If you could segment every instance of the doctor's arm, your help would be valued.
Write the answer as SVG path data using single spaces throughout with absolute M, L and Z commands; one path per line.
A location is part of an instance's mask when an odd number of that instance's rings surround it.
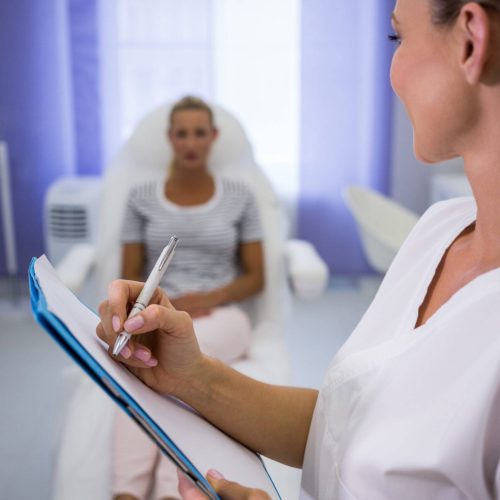
M 109 290 L 109 299 L 101 304 L 100 310 L 101 322 L 97 329 L 98 336 L 110 346 L 114 345 L 117 334 L 124 327 L 134 335 L 120 359 L 138 378 L 158 392 L 175 396 L 189 404 L 215 425 L 248 447 L 264 455 L 292 466 L 301 467 L 309 429 L 318 393 L 314 390 L 271 385 L 256 381 L 234 370 L 218 360 L 205 356 L 200 352 L 190 316 L 174 309 L 161 289 L 157 289 L 149 307 L 125 324 L 127 303 L 138 296 L 142 284 L 119 279 L 111 284 Z
M 260 382 L 246 376 L 213 358 L 204 357 L 200 367 L 199 376 L 192 378 L 188 384 L 184 386 L 177 396 L 192 406 L 215 425 L 251 449 L 270 458 L 295 467 L 301 467 L 311 420 L 317 397 L 317 390 L 271 385 Z

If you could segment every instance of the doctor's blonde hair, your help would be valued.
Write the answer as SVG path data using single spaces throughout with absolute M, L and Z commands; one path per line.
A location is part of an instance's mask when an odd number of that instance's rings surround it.
M 463 6 L 469 3 L 476 3 L 487 9 L 493 9 L 499 13 L 500 13 L 500 0 L 430 0 L 433 22 L 438 25 L 447 26 L 451 25 L 457 18 Z

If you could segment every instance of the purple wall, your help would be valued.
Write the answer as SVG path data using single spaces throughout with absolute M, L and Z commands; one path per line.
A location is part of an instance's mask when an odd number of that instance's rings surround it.
M 30 258 L 43 252 L 43 200 L 47 187 L 60 176 L 71 174 L 87 175 L 100 173 L 102 169 L 102 147 L 100 111 L 97 0 L 17 0 L 0 2 L 0 140 L 6 140 L 9 147 L 17 248 L 20 275 L 24 276 Z M 0 277 L 6 273 L 3 241 L 0 233 Z
M 43 252 L 42 214 L 43 196 L 48 185 L 58 176 L 74 172 L 73 135 L 68 57 L 66 8 L 64 0 L 46 0 L 42 2 L 29 0 L 0 1 L 0 139 L 7 141 L 9 147 L 19 269 L 20 276 L 25 276 L 30 258 Z M 5 273 L 3 241 L 0 241 L 0 275 Z
M 387 35 L 390 31 L 390 17 L 394 4 L 393 0 L 303 0 L 302 7 L 301 172 L 298 224 L 299 236 L 313 242 L 334 273 L 350 273 L 366 272 L 368 267 L 362 253 L 354 223 L 341 198 L 342 189 L 350 183 L 370 186 L 387 193 L 389 184 L 392 92 L 389 81 L 389 70 L 393 47 L 387 42 Z
M 84 175 L 97 175 L 102 171 L 101 108 L 101 102 L 99 88 L 100 66 L 98 35 L 98 23 L 97 0 L 66 0 L 68 4 L 72 83 L 74 110 L 74 122 L 76 149 L 76 167 L 79 174 Z

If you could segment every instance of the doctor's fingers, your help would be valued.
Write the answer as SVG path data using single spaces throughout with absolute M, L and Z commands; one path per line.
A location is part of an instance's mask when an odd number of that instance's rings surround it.
M 207 500 L 207 496 L 202 493 L 185 475 L 178 470 L 178 490 L 183 500 Z
M 110 345 L 113 345 L 117 335 L 125 329 L 124 324 L 126 321 L 129 311 L 135 302 L 143 287 L 143 283 L 126 280 L 116 280 L 111 282 L 108 288 L 108 299 L 102 302 L 99 307 L 99 314 L 101 321 L 103 331 L 98 331 L 98 336 Z M 165 307 L 172 307 L 168 299 L 161 289 L 157 288 L 154 293 L 150 302 L 161 304 Z M 130 357 L 127 353 L 127 349 L 124 349 L 124 359 Z M 130 343 L 132 353 L 134 344 Z
M 143 288 L 145 284 L 140 282 L 127 280 L 113 280 L 108 287 L 108 294 L 107 307 L 113 322 L 114 331 L 122 329 L 128 315 L 128 312 L 132 307 Z M 166 295 L 161 288 L 157 287 L 154 292 L 149 302 L 151 304 L 159 304 L 168 308 L 173 308 Z
M 137 338 L 137 341 L 132 341 L 132 339 L 123 347 L 119 355 L 115 359 L 118 361 L 124 362 L 129 366 L 137 368 L 150 368 L 156 366 L 158 363 L 156 359 L 152 354 L 151 349 L 141 343 L 142 339 Z M 114 331 L 106 331 L 102 322 L 97 325 L 96 332 L 97 336 L 108 345 L 108 352 L 112 357 L 112 351 L 118 336 Z
M 249 488 L 243 486 L 237 483 L 223 479 L 217 479 L 209 473 L 207 477 L 210 483 L 222 500 L 271 500 L 267 493 L 259 489 Z M 206 500 L 207 498 L 186 476 L 178 471 L 179 487 L 179 492 L 183 500 Z
M 243 486 L 238 483 L 221 478 L 219 479 L 215 478 L 214 473 L 220 476 L 220 473 L 213 471 L 207 475 L 207 478 L 210 483 L 222 500 L 271 500 L 270 496 L 262 490 Z
M 194 337 L 194 331 L 192 319 L 188 313 L 159 305 L 153 304 L 148 306 L 145 310 L 125 322 L 124 327 L 126 331 L 134 335 L 157 331 L 165 333 L 172 337 L 183 339 Z

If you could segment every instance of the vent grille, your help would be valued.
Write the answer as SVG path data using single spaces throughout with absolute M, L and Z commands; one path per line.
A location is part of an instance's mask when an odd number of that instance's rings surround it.
M 48 220 L 49 224 L 49 232 L 51 236 L 59 239 L 84 240 L 88 239 L 89 235 L 88 212 L 84 206 L 68 205 L 54 205 L 50 207 Z

